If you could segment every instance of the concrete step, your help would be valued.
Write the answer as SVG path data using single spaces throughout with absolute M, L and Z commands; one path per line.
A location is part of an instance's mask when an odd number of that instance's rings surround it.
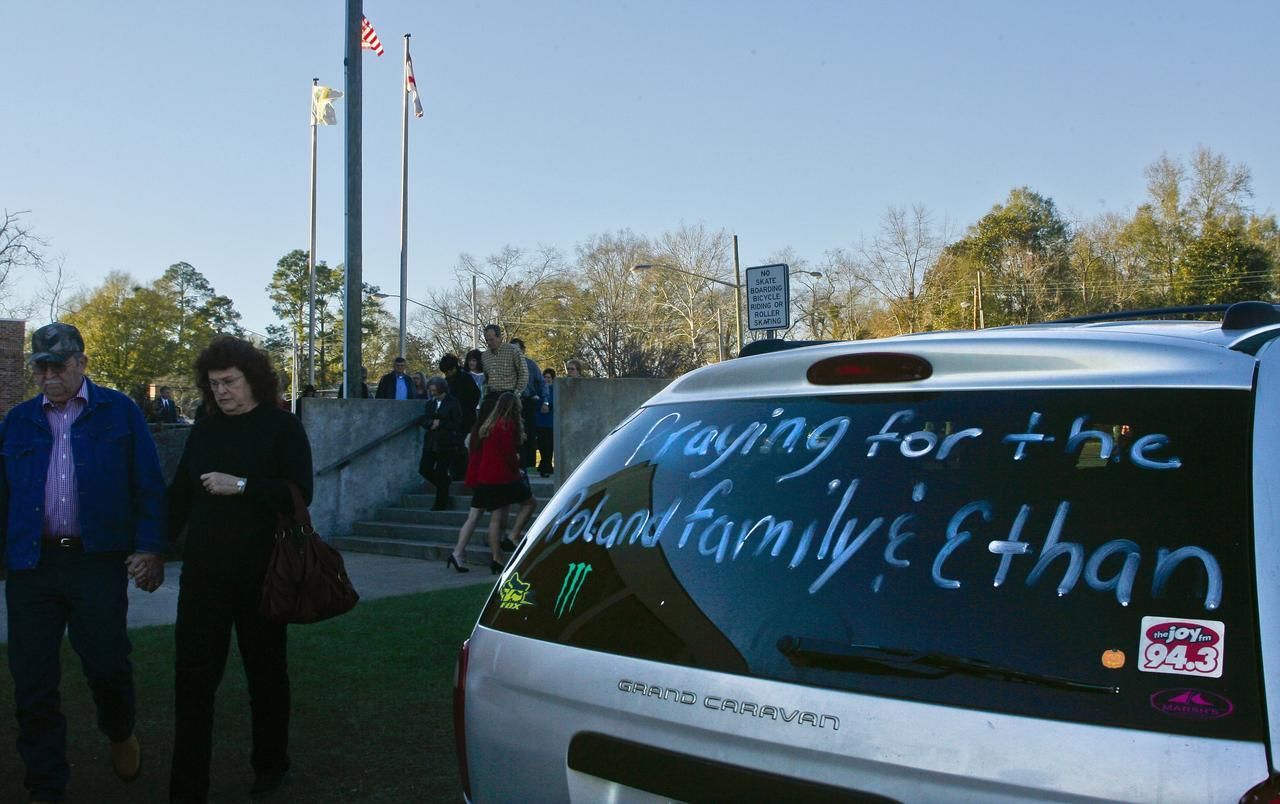
M 421 524 L 379 521 L 365 521 L 353 523 L 351 536 L 373 538 L 451 543 L 456 541 L 461 525 L 453 526 L 446 524 Z M 487 529 L 487 523 L 483 528 L 477 527 L 477 533 Z
M 435 502 L 434 492 L 413 492 L 402 495 L 397 507 L 418 508 L 430 508 Z M 451 496 L 454 500 L 454 508 L 465 512 L 470 506 L 472 496 L 467 489 L 460 484 L 455 483 L 451 488 Z M 552 498 L 555 489 L 540 489 L 536 488 L 532 489 L 534 499 L 538 502 L 540 507 Z
M 453 509 L 449 511 L 433 511 L 434 494 L 414 492 L 403 494 L 399 505 L 377 510 L 374 519 L 353 523 L 350 536 L 336 537 L 330 540 L 338 549 L 398 556 L 444 563 L 456 542 L 459 532 L 469 513 L 471 497 L 461 482 L 453 485 Z M 489 556 L 486 541 L 490 515 L 482 512 L 467 552 L 468 562 L 488 566 Z M 552 480 L 535 477 L 530 480 L 538 511 L 543 508 L 554 494 L 555 484 Z M 508 527 L 514 523 L 515 514 L 513 510 L 507 514 Z
M 386 539 L 355 537 L 334 537 L 328 541 L 335 548 L 345 551 L 395 556 L 439 563 L 439 568 L 428 567 L 424 566 L 423 572 L 457 572 L 444 564 L 452 551 L 453 541 L 448 544 L 407 541 L 399 539 Z M 475 571 L 487 570 L 491 555 L 486 546 L 475 542 L 465 550 L 465 565 L 469 566 Z

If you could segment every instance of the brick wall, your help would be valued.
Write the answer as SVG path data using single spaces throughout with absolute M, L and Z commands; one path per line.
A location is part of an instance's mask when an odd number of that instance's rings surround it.
M 25 357 L 25 321 L 0 319 L 0 417 L 22 400 L 26 382 Z

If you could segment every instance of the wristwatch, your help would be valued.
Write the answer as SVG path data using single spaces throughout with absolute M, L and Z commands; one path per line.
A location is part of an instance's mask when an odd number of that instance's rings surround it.
M 247 480 L 246 478 L 238 478 L 236 481 L 236 494 L 243 494 L 245 490 L 246 486 Z

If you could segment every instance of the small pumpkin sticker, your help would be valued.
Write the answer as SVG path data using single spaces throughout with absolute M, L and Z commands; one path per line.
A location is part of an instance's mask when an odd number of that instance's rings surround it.
M 1101 658 L 1102 665 L 1109 669 L 1118 669 L 1123 667 L 1126 661 L 1125 653 L 1121 650 L 1115 649 L 1110 649 L 1103 652 Z

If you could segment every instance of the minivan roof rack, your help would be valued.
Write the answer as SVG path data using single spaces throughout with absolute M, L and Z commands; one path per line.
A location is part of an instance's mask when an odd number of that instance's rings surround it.
M 1055 320 L 1045 323 L 1064 324 L 1086 323 L 1121 320 L 1157 318 L 1161 316 L 1218 313 L 1226 312 L 1231 306 L 1227 304 L 1217 304 L 1213 305 L 1194 305 L 1098 313 Z
M 1087 323 L 1122 320 L 1146 319 L 1177 315 L 1200 315 L 1212 313 L 1223 313 L 1221 328 L 1225 331 L 1245 330 L 1267 325 L 1280 323 L 1280 307 L 1263 301 L 1243 301 L 1229 304 L 1197 305 L 1099 313 L 1056 320 L 1048 323 Z

